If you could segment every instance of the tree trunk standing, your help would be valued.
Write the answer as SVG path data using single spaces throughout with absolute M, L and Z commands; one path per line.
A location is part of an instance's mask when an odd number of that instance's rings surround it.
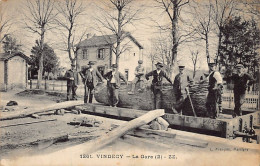
M 209 47 L 208 34 L 205 35 L 206 49 L 207 63 L 211 62 L 210 61 Z
M 68 40 L 68 44 L 67 42 L 68 46 L 67 44 L 68 49 L 67 47 L 68 50 L 69 58 L 72 64 L 73 60 L 71 53 L 71 36 L 72 36 L 71 32 L 72 28 L 69 29 Z
M 176 29 L 178 22 L 178 5 L 177 0 L 174 0 L 173 4 L 174 8 L 173 10 L 172 25 L 172 61 L 170 65 L 170 76 L 172 75 L 174 68 L 175 63 L 177 58 L 177 50 L 178 46 L 177 37 L 177 29 Z
M 42 80 L 43 70 L 43 55 L 44 57 L 43 53 L 43 49 L 44 39 L 45 31 L 44 27 L 45 29 L 44 24 L 42 28 L 41 29 L 40 47 L 40 51 L 39 66 L 38 74 L 37 87 L 35 88 L 40 89 L 41 87 Z
M 122 9 L 120 4 L 118 4 L 118 21 L 117 19 L 118 23 L 118 30 L 117 39 L 116 54 L 116 64 L 119 66 L 120 47 L 122 35 L 122 17 L 121 19 L 122 15 Z M 120 2 L 121 1 L 117 2 L 120 3 Z
M 220 69 L 221 66 L 220 65 L 218 61 L 219 59 L 220 51 L 222 36 L 222 29 L 220 26 L 219 31 L 220 31 L 218 37 L 218 45 L 216 59 L 215 58 L 216 62 L 216 63 L 219 69 Z

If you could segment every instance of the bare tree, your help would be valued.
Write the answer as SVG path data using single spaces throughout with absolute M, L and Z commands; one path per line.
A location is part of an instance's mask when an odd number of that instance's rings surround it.
M 6 9 L 4 9 L 5 7 L 3 3 L 5 2 L 0 1 L 0 43 L 2 43 L 10 29 L 12 24 L 12 18 L 8 18 L 6 14 L 5 15 L 6 10 L 5 12 Z
M 194 3 L 190 3 L 190 6 L 192 10 L 191 12 L 194 18 L 194 20 L 191 24 L 191 26 L 195 31 L 199 38 L 205 41 L 205 47 L 207 60 L 208 64 L 210 62 L 209 43 L 210 33 L 212 30 L 213 25 L 212 16 L 212 6 L 209 2 L 210 0 L 204 4 L 201 3 L 203 2 L 191 1 Z
M 198 70 L 198 65 L 199 59 L 198 54 L 199 56 L 199 51 L 198 50 L 196 51 L 191 51 L 191 56 L 190 57 L 192 61 L 193 67 L 193 77 L 194 79 L 196 75 L 196 71 Z
M 100 9 L 103 11 L 103 15 L 99 18 L 96 18 L 97 21 L 102 27 L 98 26 L 102 34 L 104 34 L 104 31 L 102 30 L 103 26 L 106 30 L 108 30 L 111 32 L 116 36 L 116 45 L 112 49 L 116 56 L 116 64 L 118 64 L 119 66 L 119 59 L 121 54 L 128 49 L 128 45 L 127 44 L 121 45 L 122 40 L 130 33 L 125 30 L 127 26 L 131 24 L 133 25 L 134 21 L 138 20 L 139 19 L 137 16 L 140 11 L 140 9 L 134 9 L 131 5 L 136 0 L 109 0 L 109 4 L 105 4 L 105 9 Z M 116 14 L 113 14 L 113 11 L 116 11 Z M 112 40 L 109 38 L 105 39 L 108 40 Z
M 178 22 L 180 17 L 180 13 L 183 6 L 187 5 L 189 2 L 189 0 L 155 0 L 159 5 L 159 7 L 163 9 L 166 13 L 168 16 L 170 20 L 170 25 L 168 25 L 165 27 L 160 27 L 163 29 L 170 29 L 171 33 L 172 41 L 171 58 L 171 62 L 170 66 L 172 69 L 177 59 L 177 53 L 178 47 L 181 43 L 182 42 L 186 40 L 182 38 L 185 38 L 191 34 L 193 32 L 189 32 L 185 34 L 181 35 L 178 32 Z
M 242 3 L 246 8 L 246 13 L 252 14 L 256 16 L 257 16 L 258 19 L 260 19 L 260 9 L 259 11 L 260 7 L 260 3 L 259 0 L 239 0 L 241 4 Z M 244 8 L 240 9 L 244 11 Z
M 235 8 L 237 4 L 235 0 L 224 0 L 220 1 L 216 0 L 212 0 L 210 1 L 212 8 L 212 16 L 213 20 L 215 23 L 216 27 L 216 31 L 218 38 L 218 43 L 217 54 L 215 60 L 216 58 L 216 62 L 218 65 L 218 58 L 219 60 L 221 42 L 223 35 L 223 27 L 225 22 L 233 15 L 234 15 L 235 9 Z
M 155 37 L 150 39 L 151 45 L 151 51 L 150 55 L 153 56 L 153 60 L 162 62 L 165 66 L 167 66 L 166 70 L 170 75 L 171 71 L 171 52 L 171 38 L 170 38 L 166 35 L 162 33 L 161 33 Z
M 64 51 L 68 52 L 68 55 L 71 62 L 75 61 L 77 57 L 77 53 L 76 44 L 80 42 L 86 36 L 87 32 L 85 29 L 79 37 L 78 37 L 77 33 L 79 30 L 80 25 L 78 22 L 78 18 L 83 15 L 83 14 L 86 9 L 87 8 L 83 5 L 82 1 L 76 0 L 65 0 L 65 3 L 64 1 L 60 2 L 57 6 L 57 10 L 59 11 L 60 15 L 55 20 L 57 23 L 62 29 L 60 33 L 65 42 L 64 42 L 62 47 L 66 49 Z M 63 31 L 64 29 L 66 32 L 65 34 Z
M 37 88 L 41 88 L 42 77 L 43 71 L 43 47 L 44 45 L 46 32 L 52 28 L 51 23 L 52 25 L 57 14 L 58 13 L 54 13 L 54 1 L 52 0 L 27 0 L 27 2 L 24 10 L 25 21 L 24 19 L 25 26 L 30 32 L 35 33 L 40 36 L 39 40 L 38 40 L 40 48 L 39 55 L 40 53 L 39 64 L 38 75 Z

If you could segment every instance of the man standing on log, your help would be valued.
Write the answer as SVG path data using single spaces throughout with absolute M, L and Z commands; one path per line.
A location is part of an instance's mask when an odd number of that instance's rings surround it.
M 176 102 L 175 107 L 174 105 L 173 112 L 176 113 L 180 113 L 182 111 L 183 105 L 184 102 L 187 96 L 187 92 L 186 94 L 185 89 L 188 86 L 189 82 L 189 77 L 185 74 L 184 73 L 185 66 L 179 66 L 179 73 L 175 76 L 174 83 L 173 85 L 175 94 Z
M 207 99 L 206 103 L 206 107 L 210 118 L 215 119 L 218 115 L 219 111 L 221 111 L 221 96 L 223 87 L 222 82 L 222 78 L 221 74 L 217 71 L 215 71 L 216 69 L 216 64 L 214 63 L 208 63 L 209 69 L 209 74 L 208 78 L 209 82 Z M 218 108 L 216 107 L 219 106 Z
M 126 79 L 123 75 L 123 74 L 119 72 L 117 68 L 118 66 L 117 64 L 113 64 L 112 67 L 112 71 L 109 72 L 104 75 L 104 78 L 107 79 L 107 89 L 109 101 L 109 105 L 115 107 L 116 107 L 119 101 L 119 96 L 120 80 L 121 78 L 127 85 L 128 83 Z
M 140 89 L 137 90 L 139 91 L 143 91 L 144 87 L 143 88 L 144 84 L 144 74 L 145 70 L 143 66 L 142 67 L 143 61 L 141 60 L 138 61 L 138 65 L 135 69 L 135 77 L 133 81 L 132 82 L 132 87 L 131 92 L 127 93 L 130 94 L 134 94 L 136 82 L 137 83 L 139 80 L 140 84 Z
M 95 88 L 98 82 L 97 76 L 98 77 L 103 81 L 104 81 L 102 76 L 99 71 L 93 68 L 94 63 L 95 64 L 93 61 L 89 61 L 88 66 L 82 74 L 81 72 L 82 79 L 83 77 L 84 89 L 84 103 L 88 103 L 86 102 L 92 103 L 93 96 L 94 92 L 94 88 Z M 88 98 L 89 96 L 89 100 L 88 102 Z
M 159 62 L 156 65 L 156 70 L 150 72 L 145 75 L 146 79 L 149 80 L 149 77 L 152 76 L 153 76 L 152 85 L 151 84 L 151 89 L 154 95 L 154 103 L 155 109 L 159 109 L 161 108 L 162 92 L 162 81 L 163 77 L 167 79 L 166 80 L 172 84 L 172 83 L 171 79 L 167 76 L 166 72 L 162 70 L 163 64 Z
M 233 80 L 234 84 L 234 90 L 233 88 L 234 94 L 234 100 L 235 106 L 234 110 L 233 117 L 240 116 L 242 116 L 242 112 L 241 107 L 243 105 L 245 97 L 245 93 L 247 88 L 250 82 L 251 84 L 254 79 L 250 75 L 244 72 L 244 68 L 243 64 L 237 64 L 236 68 L 237 70 L 237 74 L 232 75 L 230 78 Z
M 67 101 L 72 100 L 77 100 L 76 96 L 76 92 L 78 83 L 78 73 L 75 68 L 76 64 L 75 66 L 75 62 L 74 60 L 71 64 L 71 69 L 66 72 L 64 77 L 67 79 Z M 72 94 L 72 98 L 71 96 Z

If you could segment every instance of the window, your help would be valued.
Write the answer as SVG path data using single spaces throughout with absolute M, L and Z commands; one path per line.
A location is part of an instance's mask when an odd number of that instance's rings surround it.
M 99 49 L 98 50 L 98 59 L 104 59 L 105 55 L 105 49 L 103 48 Z
M 88 50 L 87 49 L 83 49 L 82 59 L 88 59 Z
M 125 75 L 127 81 L 129 77 L 129 69 L 125 69 Z

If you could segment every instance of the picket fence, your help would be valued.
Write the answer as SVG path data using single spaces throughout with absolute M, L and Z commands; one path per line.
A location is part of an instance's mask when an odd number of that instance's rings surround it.
M 242 108 L 257 110 L 259 110 L 260 106 L 259 95 L 259 91 L 247 91 L 246 94 L 244 103 L 242 106 Z M 66 83 L 66 81 L 62 80 L 44 80 L 43 79 L 41 88 L 47 90 L 51 91 L 55 91 L 62 92 L 66 93 L 67 88 Z M 233 109 L 234 107 L 234 94 L 232 90 L 230 90 L 224 89 L 224 92 L 222 96 L 222 102 L 223 108 L 229 108 Z M 28 82 L 28 86 L 26 86 L 30 89 L 34 89 L 36 88 L 37 80 L 29 80 Z M 79 96 L 83 96 L 84 94 L 84 87 L 83 85 L 79 85 L 77 91 L 77 95 Z

